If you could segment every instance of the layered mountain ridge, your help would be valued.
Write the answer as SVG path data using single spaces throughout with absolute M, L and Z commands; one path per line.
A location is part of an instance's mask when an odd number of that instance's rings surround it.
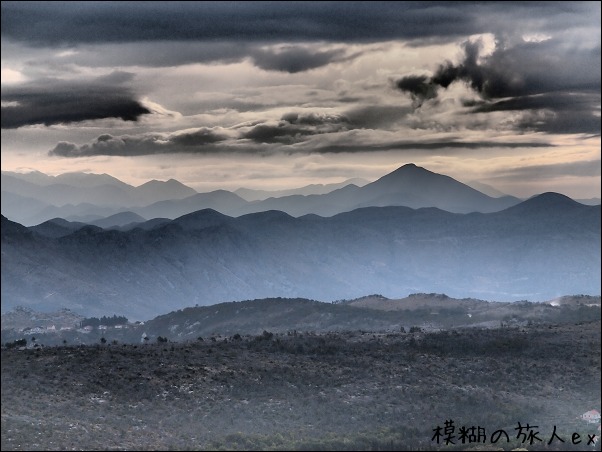
M 414 208 L 433 207 L 456 213 L 480 212 L 484 213 L 498 211 L 519 203 L 519 199 L 509 196 L 491 197 L 447 176 L 435 173 L 412 164 L 407 164 L 373 182 L 360 186 L 353 184 L 331 184 L 327 186 L 309 186 L 294 190 L 274 192 L 275 196 L 267 196 L 267 192 L 237 190 L 244 198 L 235 193 L 224 190 L 217 190 L 206 193 L 199 193 L 175 180 L 162 181 L 150 181 L 138 187 L 133 187 L 107 175 L 72 173 L 54 177 L 36 173 L 22 174 L 2 172 L 2 214 L 12 220 L 28 226 L 40 224 L 53 218 L 60 218 L 93 224 L 120 213 L 129 212 L 129 216 L 138 215 L 144 219 L 163 218 L 173 219 L 191 212 L 208 208 L 215 209 L 226 215 L 235 216 L 270 210 L 279 210 L 296 217 L 308 214 L 329 216 L 363 207 L 405 206 Z M 103 221 L 104 226 L 123 226 L 131 222 L 108 224 Z M 90 182 L 88 186 L 82 184 L 89 176 Z
M 148 318 L 173 309 L 249 298 L 292 297 L 326 300 L 358 297 L 368 293 L 381 293 L 393 298 L 416 292 L 442 292 L 452 296 L 504 301 L 523 299 L 541 301 L 572 293 L 598 294 L 600 286 L 600 206 L 584 206 L 560 194 L 546 193 L 499 212 L 462 214 L 447 212 L 436 208 L 366 207 L 328 217 L 313 215 L 294 217 L 280 211 L 269 211 L 232 217 L 207 208 L 172 220 L 160 219 L 139 223 L 127 231 L 107 230 L 91 225 L 81 227 L 63 222 L 61 234 L 44 232 L 37 227 L 27 228 L 2 216 L 2 311 L 21 305 L 41 310 L 67 308 L 84 315 L 101 315 L 113 313 L 136 319 Z

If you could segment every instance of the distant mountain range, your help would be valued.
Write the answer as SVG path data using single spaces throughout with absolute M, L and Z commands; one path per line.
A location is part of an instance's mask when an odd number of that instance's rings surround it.
M 234 191 L 235 194 L 248 201 L 256 201 L 286 196 L 297 195 L 313 195 L 326 194 L 338 189 L 352 184 L 360 187 L 370 183 L 366 180 L 361 178 L 353 178 L 340 183 L 326 184 L 312 184 L 300 188 L 284 190 L 276 190 L 272 191 L 264 190 L 258 190 L 245 188 L 241 188 Z
M 162 181 L 152 180 L 138 187 L 134 187 L 105 174 L 69 173 L 54 177 L 37 172 L 22 174 L 3 171 L 1 176 L 2 196 L 2 214 L 28 225 L 38 224 L 54 217 L 68 218 L 85 221 L 93 221 L 122 212 L 130 207 L 142 206 L 166 200 L 182 199 L 197 194 L 195 190 L 175 180 Z
M 342 196 L 339 192 L 354 191 L 356 204 L 379 195 L 383 204 L 395 194 L 406 193 L 406 199 L 450 205 L 473 213 L 451 213 L 438 208 L 364 207 L 325 218 L 311 213 L 296 218 L 284 212 L 274 210 L 233 217 L 206 208 L 171 220 L 164 218 L 134 223 L 123 231 L 56 220 L 29 229 L 2 216 L 2 313 L 19 305 L 47 311 L 68 308 L 81 315 L 125 315 L 131 319 L 146 319 L 171 310 L 226 301 L 270 297 L 298 297 L 322 300 L 353 298 L 369 293 L 381 293 L 393 298 L 416 292 L 441 292 L 457 297 L 467 296 L 500 301 L 523 299 L 542 302 L 565 294 L 600 294 L 600 206 L 585 206 L 557 193 L 546 193 L 493 213 L 474 213 L 472 206 L 489 203 L 492 199 L 451 179 L 409 165 L 362 188 L 350 186 L 319 197 Z M 221 201 L 238 202 L 234 194 L 218 193 Z M 421 194 L 411 192 L 416 185 L 425 188 Z M 426 179 L 432 187 L 421 185 Z
M 489 196 L 450 177 L 432 172 L 412 164 L 407 164 L 371 183 L 360 180 L 361 186 L 350 183 L 308 186 L 293 190 L 270 192 L 239 189 L 237 193 L 221 190 L 205 193 L 199 193 L 175 180 L 165 182 L 151 181 L 138 187 L 133 187 L 107 175 L 74 173 L 53 177 L 37 173 L 22 174 L 2 172 L 2 214 L 12 220 L 28 226 L 37 225 L 53 218 L 110 226 L 125 226 L 135 214 L 143 219 L 164 218 L 174 219 L 185 214 L 209 208 L 230 216 L 237 216 L 276 209 L 296 217 L 308 214 L 330 216 L 364 207 L 404 206 L 413 208 L 434 207 L 454 213 L 495 212 L 519 203 L 520 199 L 510 196 Z M 106 221 L 104 219 L 117 214 L 123 214 Z

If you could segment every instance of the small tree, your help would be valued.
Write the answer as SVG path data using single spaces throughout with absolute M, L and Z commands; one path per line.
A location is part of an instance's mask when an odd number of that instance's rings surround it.
M 27 340 L 23 338 L 23 339 L 16 340 L 12 342 L 8 342 L 5 344 L 6 348 L 25 347 L 27 344 Z
M 262 334 L 262 338 L 265 340 L 269 340 L 272 339 L 273 335 L 273 333 L 268 331 L 264 330 Z
M 100 341 L 103 345 L 104 344 L 108 341 L 103 337 L 101 337 Z

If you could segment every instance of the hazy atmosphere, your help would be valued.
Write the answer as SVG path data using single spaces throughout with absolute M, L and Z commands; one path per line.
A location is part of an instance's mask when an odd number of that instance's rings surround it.
M 2 2 L 2 170 L 23 172 L 37 170 L 53 175 L 73 171 L 107 173 L 133 185 L 174 178 L 198 191 L 241 188 L 284 189 L 315 183 L 333 183 L 356 177 L 372 181 L 409 161 L 466 182 L 477 180 L 513 196 L 526 197 L 546 191 L 556 191 L 575 198 L 600 198 L 600 2 L 171 2 L 81 2 Z
M 600 450 L 601 372 L 601 2 L 1 2 L 1 384 L 0 450 Z

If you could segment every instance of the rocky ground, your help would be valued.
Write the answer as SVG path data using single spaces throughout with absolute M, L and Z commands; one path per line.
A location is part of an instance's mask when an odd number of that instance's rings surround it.
M 597 424 L 587 424 L 578 417 L 591 409 L 600 410 L 600 320 L 575 324 L 535 324 L 521 328 L 463 329 L 432 333 L 392 333 L 266 334 L 181 343 L 115 344 L 17 349 L 2 349 L 2 417 L 1 450 L 38 450 L 235 449 L 376 450 L 481 449 L 600 450 L 600 444 L 587 446 L 588 434 L 599 433 Z M 485 441 L 477 443 L 468 436 L 462 444 L 460 427 L 484 428 Z M 434 430 L 449 420 L 448 437 L 455 444 L 445 444 L 445 436 L 433 440 Z M 517 437 L 518 423 L 531 425 L 535 437 Z M 503 437 L 494 445 L 490 435 L 502 429 L 508 433 L 509 442 Z M 583 441 L 575 446 L 571 442 L 573 432 L 579 433 Z M 548 445 L 554 429 L 564 443 L 556 438 Z

